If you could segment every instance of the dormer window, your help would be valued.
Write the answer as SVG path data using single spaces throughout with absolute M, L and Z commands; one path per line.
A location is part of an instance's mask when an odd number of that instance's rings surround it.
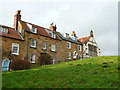
M 36 33 L 37 33 L 37 28 L 33 26 L 32 25 L 31 32 Z
M 53 34 L 53 38 L 56 38 L 56 34 Z
M 33 26 L 32 25 L 27 23 L 28 26 L 32 33 L 37 33 L 37 28 Z
M 69 38 L 69 34 L 67 32 L 66 34 L 66 38 Z
M 8 28 L 6 28 L 0 27 L 0 33 L 3 33 L 8 34 Z
M 53 38 L 53 33 L 51 32 L 49 32 L 50 36 Z

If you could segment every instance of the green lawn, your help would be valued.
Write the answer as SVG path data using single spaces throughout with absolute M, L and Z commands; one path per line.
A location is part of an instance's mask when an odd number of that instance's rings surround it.
M 116 56 L 100 56 L 102 57 L 97 57 L 80 60 L 72 61 L 64 63 L 57 64 L 51 65 L 41 66 L 33 69 L 27 70 L 13 71 L 7 72 L 3 72 L 2 75 L 2 87 L 5 88 L 117 88 L 120 83 L 120 80 L 118 80 L 118 74 L 119 70 L 117 69 L 118 67 L 118 57 Z M 106 65 L 109 67 L 104 67 L 102 66 Z M 103 63 L 108 63 L 106 64 L 101 64 Z

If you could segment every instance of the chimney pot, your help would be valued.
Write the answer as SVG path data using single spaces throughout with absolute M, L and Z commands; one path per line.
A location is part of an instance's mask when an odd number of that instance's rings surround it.
M 55 24 L 55 27 L 53 24 L 55 23 L 51 23 L 49 29 L 52 31 L 56 31 L 57 28 Z

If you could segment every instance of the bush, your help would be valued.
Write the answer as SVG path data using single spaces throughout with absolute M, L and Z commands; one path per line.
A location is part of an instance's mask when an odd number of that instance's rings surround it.
M 19 59 L 15 59 L 11 61 L 10 65 L 10 69 L 15 70 L 21 70 L 30 69 L 31 67 L 31 63 L 27 61 Z
M 52 57 L 51 56 L 47 54 L 44 54 L 40 56 L 38 60 L 40 65 L 47 65 L 52 64 Z

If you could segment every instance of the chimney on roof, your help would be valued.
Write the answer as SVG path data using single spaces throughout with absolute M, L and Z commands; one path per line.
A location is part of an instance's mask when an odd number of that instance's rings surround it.
M 73 40 L 77 40 L 77 37 L 75 31 L 73 31 L 71 35 L 71 36 Z
M 20 15 L 21 10 L 17 10 L 15 15 L 14 16 L 14 27 L 17 31 L 18 29 L 18 21 L 22 20 L 21 19 L 21 13 Z
M 90 34 L 90 36 L 93 37 L 93 31 L 91 29 Z
M 57 28 L 55 24 L 55 27 L 53 24 L 55 23 L 51 23 L 49 29 L 52 31 L 56 31 Z
M 72 36 L 74 36 L 75 38 L 76 35 L 74 30 L 71 35 Z

